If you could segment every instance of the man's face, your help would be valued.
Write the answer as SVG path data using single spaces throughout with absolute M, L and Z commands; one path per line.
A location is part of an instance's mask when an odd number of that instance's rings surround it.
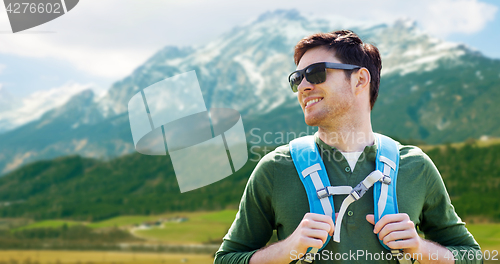
M 354 106 L 355 96 L 352 89 L 350 80 L 346 79 L 344 70 L 331 69 L 327 69 L 327 76 L 325 82 L 318 84 L 311 84 L 304 78 L 298 88 L 297 97 L 304 113 L 306 125 L 321 127 L 332 126 L 339 122 L 343 122 L 345 118 L 349 117 L 349 112 Z M 334 56 L 334 52 L 323 47 L 317 47 L 307 51 L 302 57 L 299 62 L 297 69 L 302 69 L 314 63 L 321 62 L 325 62 L 342 63 Z

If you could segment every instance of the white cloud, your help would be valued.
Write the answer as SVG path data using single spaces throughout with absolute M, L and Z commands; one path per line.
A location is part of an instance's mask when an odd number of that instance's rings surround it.
M 477 32 L 483 29 L 487 23 L 493 20 L 498 10 L 498 8 L 489 4 L 483 3 L 476 0 L 461 0 L 459 1 L 445 0 L 433 1 L 427 6 L 429 19 L 421 21 L 420 22 L 428 31 L 435 34 L 446 35 L 453 33 L 463 33 L 468 34 Z
M 481 31 L 489 22 L 494 20 L 498 10 L 497 6 L 476 0 L 421 0 L 416 3 L 409 4 L 407 1 L 391 0 L 374 1 L 366 0 L 359 0 L 355 10 L 349 7 L 353 3 L 341 3 L 337 6 L 339 10 L 351 10 L 353 11 L 343 13 L 351 19 L 360 21 L 367 20 L 374 22 L 390 22 L 402 18 L 407 18 L 417 21 L 418 25 L 425 31 L 442 39 L 443 38 L 453 33 L 460 33 L 469 34 Z M 328 11 L 325 11 L 325 15 L 328 15 Z
M 21 99 L 17 98 L 12 98 L 8 92 L 0 90 L 5 93 L 0 93 L 0 101 L 7 100 L 11 103 L 8 109 L 0 109 L 0 130 L 8 130 L 37 119 L 48 110 L 61 106 L 67 102 L 72 96 L 85 90 L 90 88 L 91 84 L 69 83 L 63 86 L 44 91 L 37 91 L 26 97 Z
M 469 34 L 482 30 L 496 15 L 498 7 L 476 0 L 422 0 L 415 3 L 397 0 L 359 0 L 355 2 L 312 0 L 305 4 L 303 0 L 245 1 L 215 0 L 211 1 L 193 0 L 178 1 L 170 0 L 163 1 L 153 0 L 130 1 L 119 0 L 81 1 L 68 14 L 28 31 L 33 33 L 2 34 L 2 43 L 0 53 L 5 53 L 31 57 L 47 57 L 68 61 L 81 70 L 94 75 L 119 79 L 127 75 L 155 52 L 166 45 L 183 45 L 202 44 L 238 25 L 242 24 L 269 10 L 297 8 L 305 17 L 310 15 L 348 17 L 350 21 L 365 21 L 388 22 L 404 17 L 416 20 L 423 29 L 440 37 L 455 33 Z M 11 29 L 2 5 L 0 12 L 0 32 Z M 33 31 L 51 31 L 55 33 L 35 34 Z

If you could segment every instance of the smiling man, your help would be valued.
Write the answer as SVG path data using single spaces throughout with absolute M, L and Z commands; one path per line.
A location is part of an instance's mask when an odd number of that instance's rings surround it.
M 295 167 L 289 145 L 282 146 L 265 156 L 258 164 L 250 178 L 241 201 L 239 211 L 216 256 L 214 263 L 287 263 L 299 260 L 310 250 L 324 248 L 313 256 L 314 263 L 330 263 L 334 261 L 353 263 L 375 262 L 380 263 L 397 263 L 398 259 L 386 247 L 397 252 L 401 251 L 422 263 L 455 263 L 480 262 L 480 248 L 454 210 L 439 172 L 426 154 L 416 147 L 397 144 L 399 160 L 397 183 L 397 206 L 400 212 L 383 215 L 375 225 L 373 188 L 367 187 L 356 201 L 342 209 L 344 202 L 350 194 L 341 192 L 333 195 L 332 213 L 311 213 L 307 193 Z M 320 33 L 304 38 L 296 45 L 294 58 L 298 69 L 288 77 L 292 90 L 296 94 L 307 124 L 318 127 L 318 131 L 312 138 L 323 161 L 331 185 L 353 190 L 375 172 L 379 142 L 372 130 L 370 114 L 377 98 L 380 79 L 381 61 L 377 48 L 370 44 L 363 43 L 357 35 L 350 31 L 344 30 L 330 33 Z M 279 242 L 266 246 L 274 230 L 276 230 Z M 417 228 L 425 234 L 425 239 L 418 235 Z M 335 223 L 332 218 L 334 211 L 338 217 Z M 335 233 L 339 237 L 331 240 Z

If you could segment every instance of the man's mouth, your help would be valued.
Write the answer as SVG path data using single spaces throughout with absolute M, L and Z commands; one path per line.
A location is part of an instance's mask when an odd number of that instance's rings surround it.
M 305 108 L 307 108 L 320 101 L 324 99 L 322 98 L 313 98 L 315 99 L 308 100 L 305 104 Z

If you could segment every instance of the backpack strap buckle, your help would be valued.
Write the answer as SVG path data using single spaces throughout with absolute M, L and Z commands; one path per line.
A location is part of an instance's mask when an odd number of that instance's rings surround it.
M 360 182 L 356 187 L 354 187 L 350 194 L 356 201 L 360 199 L 366 192 L 369 189 L 362 183 L 364 182 Z
M 322 199 L 330 196 L 330 194 L 327 187 L 323 188 L 319 190 L 317 190 L 317 195 L 319 199 Z
M 383 184 L 390 185 L 392 181 L 390 176 L 383 175 L 385 176 L 380 179 L 380 180 Z

